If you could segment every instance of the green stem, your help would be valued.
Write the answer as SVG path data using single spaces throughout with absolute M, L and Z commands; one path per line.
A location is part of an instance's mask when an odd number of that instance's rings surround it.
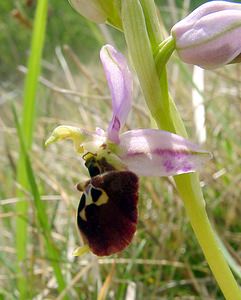
M 174 177 L 178 191 L 184 203 L 190 222 L 209 265 L 224 295 L 227 300 L 241 300 L 241 291 L 234 278 L 224 257 L 215 234 L 212 228 L 205 209 L 205 204 L 199 182 L 198 174 L 184 174 Z
M 150 111 L 154 119 L 158 118 L 158 116 L 162 116 L 163 119 L 164 129 L 171 131 L 173 128 L 169 125 L 168 119 L 169 119 L 164 110 L 163 102 L 157 100 L 163 98 L 161 93 L 168 93 L 168 91 L 160 89 L 160 84 L 153 55 L 151 43 L 150 43 L 147 29 L 145 25 L 145 19 L 140 2 L 135 0 L 131 1 L 126 0 L 122 2 L 122 18 L 123 28 L 129 52 L 134 66 L 139 79 L 141 88 L 146 99 L 148 99 L 147 104 Z M 139 34 L 139 37 L 135 36 L 135 32 Z M 123 13 L 128 10 L 130 11 L 127 13 Z
M 153 30 L 157 26 L 148 26 L 150 22 L 154 23 L 158 22 L 156 15 L 150 16 L 150 14 L 144 15 L 148 4 L 153 7 L 155 1 L 151 0 L 122 0 L 122 19 L 124 32 L 129 52 L 148 106 L 159 128 L 173 132 L 183 136 L 187 137 L 186 130 L 174 103 L 168 94 L 168 84 L 166 70 L 162 62 L 158 65 L 162 69 L 159 76 L 156 63 L 162 61 L 162 58 L 156 56 L 157 62 L 154 61 L 153 53 L 153 49 L 158 49 L 158 44 L 162 43 L 159 40 L 157 46 L 150 43 L 158 39 L 160 35 Z M 205 208 L 205 204 L 200 186 L 198 175 L 194 173 L 178 175 L 174 177 L 178 191 L 184 203 L 191 224 L 209 265 L 221 289 L 227 300 L 241 300 L 241 292 L 226 262 L 208 218 Z M 141 6 L 145 4 L 144 8 Z
M 144 0 L 140 0 L 140 4 L 141 4 L 145 19 L 147 31 L 148 31 L 149 38 L 153 51 L 155 50 L 156 45 L 158 45 L 162 39 L 163 38 L 163 34 L 161 33 L 161 29 L 159 20 L 158 18 L 156 6 L 154 1 Z
M 162 42 L 158 47 L 158 51 L 156 55 L 154 55 L 155 57 L 155 61 L 157 72 L 159 75 L 164 70 L 167 63 L 170 57 L 174 51 L 175 49 L 175 43 L 174 39 L 170 36 Z

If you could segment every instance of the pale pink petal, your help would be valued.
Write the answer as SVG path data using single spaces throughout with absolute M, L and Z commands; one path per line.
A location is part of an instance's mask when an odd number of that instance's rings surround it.
M 169 176 L 192 172 L 200 169 L 206 161 L 212 157 L 209 152 L 201 150 L 198 146 L 187 140 L 175 134 L 164 131 L 153 129 L 140 129 L 126 132 L 120 136 L 120 142 L 119 147 L 120 151 L 119 156 L 126 165 L 129 170 L 141 176 Z
M 110 140 L 116 143 L 120 142 L 119 141 L 119 132 L 125 123 L 127 117 L 131 107 L 132 91 L 132 87 L 133 83 L 132 76 L 129 70 L 125 57 L 113 47 L 109 45 L 105 45 L 100 52 L 100 56 L 104 69 L 109 88 L 111 93 L 112 99 L 112 104 L 113 114 L 112 119 L 109 125 L 107 133 Z

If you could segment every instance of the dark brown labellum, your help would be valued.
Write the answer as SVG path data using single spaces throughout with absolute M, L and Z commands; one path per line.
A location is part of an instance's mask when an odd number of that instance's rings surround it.
M 97 175 L 91 178 L 87 183 L 83 194 L 81 197 L 78 209 L 77 222 L 79 229 L 85 241 L 89 246 L 92 252 L 99 256 L 109 255 L 123 250 L 131 241 L 136 230 L 137 218 L 138 184 L 138 177 L 133 173 L 129 171 L 110 171 Z

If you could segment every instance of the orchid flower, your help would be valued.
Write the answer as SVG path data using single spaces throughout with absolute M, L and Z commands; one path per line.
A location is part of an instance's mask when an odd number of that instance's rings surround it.
M 64 139 L 72 139 L 77 153 L 81 154 L 90 175 L 90 180 L 83 184 L 78 184 L 76 189 L 83 191 L 78 208 L 77 223 L 81 234 L 85 243 L 93 253 L 99 256 L 108 255 L 121 251 L 130 243 L 136 230 L 137 218 L 138 186 L 138 176 L 168 176 L 197 171 L 210 157 L 210 153 L 202 150 L 195 144 L 173 133 L 155 129 L 137 129 L 120 133 L 125 123 L 131 107 L 132 95 L 132 76 L 124 56 L 109 45 L 105 45 L 100 51 L 100 55 L 111 94 L 113 113 L 112 118 L 106 131 L 99 128 L 94 132 L 69 126 L 60 126 L 55 129 L 45 145 Z

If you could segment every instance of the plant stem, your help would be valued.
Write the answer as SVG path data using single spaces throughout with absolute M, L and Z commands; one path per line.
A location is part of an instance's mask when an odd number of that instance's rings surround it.
M 163 35 L 161 32 L 160 22 L 158 20 L 157 12 L 155 4 L 153 1 L 140 0 L 140 3 L 142 7 L 143 13 L 145 18 L 146 26 L 148 33 L 152 33 L 153 34 L 149 34 L 149 38 L 153 51 L 155 51 L 155 47 L 159 44 L 163 37 Z
M 174 177 L 178 191 L 184 203 L 186 211 L 193 229 L 209 265 L 224 295 L 227 300 L 241 300 L 241 292 L 231 272 L 220 248 L 218 241 L 209 221 L 205 208 L 205 204 L 200 187 L 197 174 L 183 174 Z
M 150 9 L 146 15 L 145 13 L 149 4 L 152 8 L 155 5 L 154 0 L 122 0 L 122 19 L 124 32 L 129 52 L 139 80 L 145 99 L 153 117 L 159 128 L 173 132 L 183 136 L 187 137 L 186 130 L 174 103 L 168 94 L 168 84 L 165 66 L 161 65 L 162 69 L 159 77 L 153 54 L 153 49 L 157 49 L 158 45 L 153 45 L 153 41 L 158 40 L 160 33 L 158 33 L 152 28 L 158 28 L 157 24 L 152 24 L 158 22 L 156 14 L 150 16 Z M 241 292 L 226 262 L 208 218 L 205 208 L 205 204 L 199 182 L 198 174 L 194 173 L 175 176 L 174 177 L 178 191 L 184 203 L 191 224 L 209 265 L 221 289 L 227 300 L 241 300 Z

